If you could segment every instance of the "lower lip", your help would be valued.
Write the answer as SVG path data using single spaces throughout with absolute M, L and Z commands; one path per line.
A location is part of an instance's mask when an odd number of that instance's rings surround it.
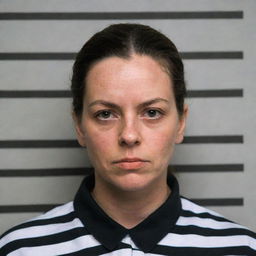
M 123 169 L 127 169 L 129 170 L 134 169 L 138 169 L 143 167 L 144 165 L 145 167 L 146 162 L 140 161 L 137 161 L 133 162 L 122 162 L 116 163 L 117 166 Z

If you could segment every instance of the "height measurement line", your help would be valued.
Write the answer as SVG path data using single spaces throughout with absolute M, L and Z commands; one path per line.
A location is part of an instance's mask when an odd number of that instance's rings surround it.
M 60 205 L 61 204 L 31 204 L 27 205 L 0 205 L 0 213 L 20 213 L 39 212 L 44 212 L 48 211 L 53 208 Z M 201 199 L 190 199 L 194 202 L 200 205 L 205 206 L 243 206 L 244 204 L 244 199 L 242 198 L 203 198 Z
M 55 148 L 76 148 L 80 147 L 80 146 L 76 140 L 0 140 L 0 148 Z M 239 143 L 239 144 L 243 143 L 243 135 L 220 135 L 216 136 L 185 136 L 184 139 L 183 144 L 196 144 L 223 143 L 223 144 L 230 143 Z
M 0 169 L 0 177 L 39 177 L 60 176 L 78 176 L 82 175 L 82 176 L 91 174 L 94 170 L 92 168 L 84 167 L 75 167 L 71 168 L 48 168 L 26 169 Z M 174 167 L 175 172 L 190 172 L 188 173 L 202 172 L 206 173 L 213 172 L 244 172 L 244 164 L 210 164 L 206 165 L 200 164 L 195 164 L 193 165 L 175 165 L 171 166 L 171 171 Z
M 11 60 L 16 61 L 25 60 L 29 61 L 30 60 L 74 60 L 76 55 L 76 53 L 72 52 L 0 52 L 0 60 L 2 61 L 6 60 L 11 61 Z M 243 51 L 201 51 L 199 52 L 180 52 L 181 58 L 185 60 L 216 59 L 243 59 Z
M 242 206 L 244 205 L 244 201 L 243 198 L 212 198 L 210 199 L 204 198 L 200 199 L 190 199 L 197 204 L 204 206 Z
M 0 90 L 0 98 L 70 98 L 71 96 L 71 91 L 69 90 Z M 221 97 L 243 97 L 243 89 L 221 89 L 217 90 L 188 90 L 187 94 L 187 98 L 200 98 Z
M 141 20 L 170 19 L 243 19 L 243 11 L 238 11 L 198 11 L 190 12 L 192 11 L 178 12 L 6 12 L 0 13 L 0 20 Z

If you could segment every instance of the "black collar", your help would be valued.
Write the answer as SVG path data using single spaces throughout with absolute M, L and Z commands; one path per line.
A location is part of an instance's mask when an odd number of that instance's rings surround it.
M 106 248 L 111 251 L 118 247 L 121 240 L 127 235 L 129 235 L 136 245 L 139 248 L 145 252 L 150 252 L 162 238 L 166 236 L 175 225 L 181 210 L 181 203 L 179 193 L 179 189 L 177 181 L 173 175 L 168 178 L 168 184 L 172 190 L 171 194 L 164 204 L 161 206 L 146 219 L 135 227 L 131 229 L 127 229 L 116 222 L 107 215 L 98 205 L 92 197 L 90 193 L 94 185 L 94 176 L 92 175 L 84 179 L 74 199 L 74 207 L 77 215 L 90 233 Z

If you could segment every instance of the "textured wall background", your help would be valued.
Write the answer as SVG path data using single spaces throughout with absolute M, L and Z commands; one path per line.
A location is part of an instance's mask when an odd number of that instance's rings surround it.
M 157 0 L 122 1 L 114 0 L 95 1 L 73 0 L 40 1 L 36 0 L 2 1 L 0 3 L 0 168 L 0 234 L 12 226 L 39 214 L 57 204 L 64 203 L 72 199 L 85 173 L 84 167 L 90 165 L 84 151 L 77 145 L 72 125 L 69 88 L 71 69 L 75 53 L 92 34 L 109 24 L 119 22 L 137 22 L 150 25 L 168 35 L 176 44 L 184 59 L 189 95 L 187 102 L 190 108 L 185 142 L 177 147 L 172 164 L 176 165 L 177 173 L 181 188 L 182 194 L 222 214 L 231 219 L 256 230 L 256 188 L 255 158 L 256 146 L 255 132 L 256 122 L 256 91 L 255 87 L 256 31 L 256 1 L 252 0 Z

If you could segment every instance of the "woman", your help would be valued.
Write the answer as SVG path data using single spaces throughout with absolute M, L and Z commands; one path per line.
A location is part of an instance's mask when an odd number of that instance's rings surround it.
M 179 54 L 173 43 L 161 33 L 147 26 L 134 24 L 115 24 L 94 35 L 78 53 L 73 69 L 72 85 L 73 101 L 73 115 L 78 141 L 82 147 L 86 147 L 93 167 L 93 174 L 85 178 L 73 202 L 56 208 L 36 219 L 21 225 L 7 232 L 0 241 L 2 255 L 144 255 L 256 255 L 256 237 L 254 233 L 228 220 L 213 212 L 199 206 L 180 196 L 177 182 L 174 176 L 168 174 L 168 164 L 174 151 L 174 145 L 182 142 L 188 109 L 184 102 L 186 92 L 184 78 L 183 65 Z

